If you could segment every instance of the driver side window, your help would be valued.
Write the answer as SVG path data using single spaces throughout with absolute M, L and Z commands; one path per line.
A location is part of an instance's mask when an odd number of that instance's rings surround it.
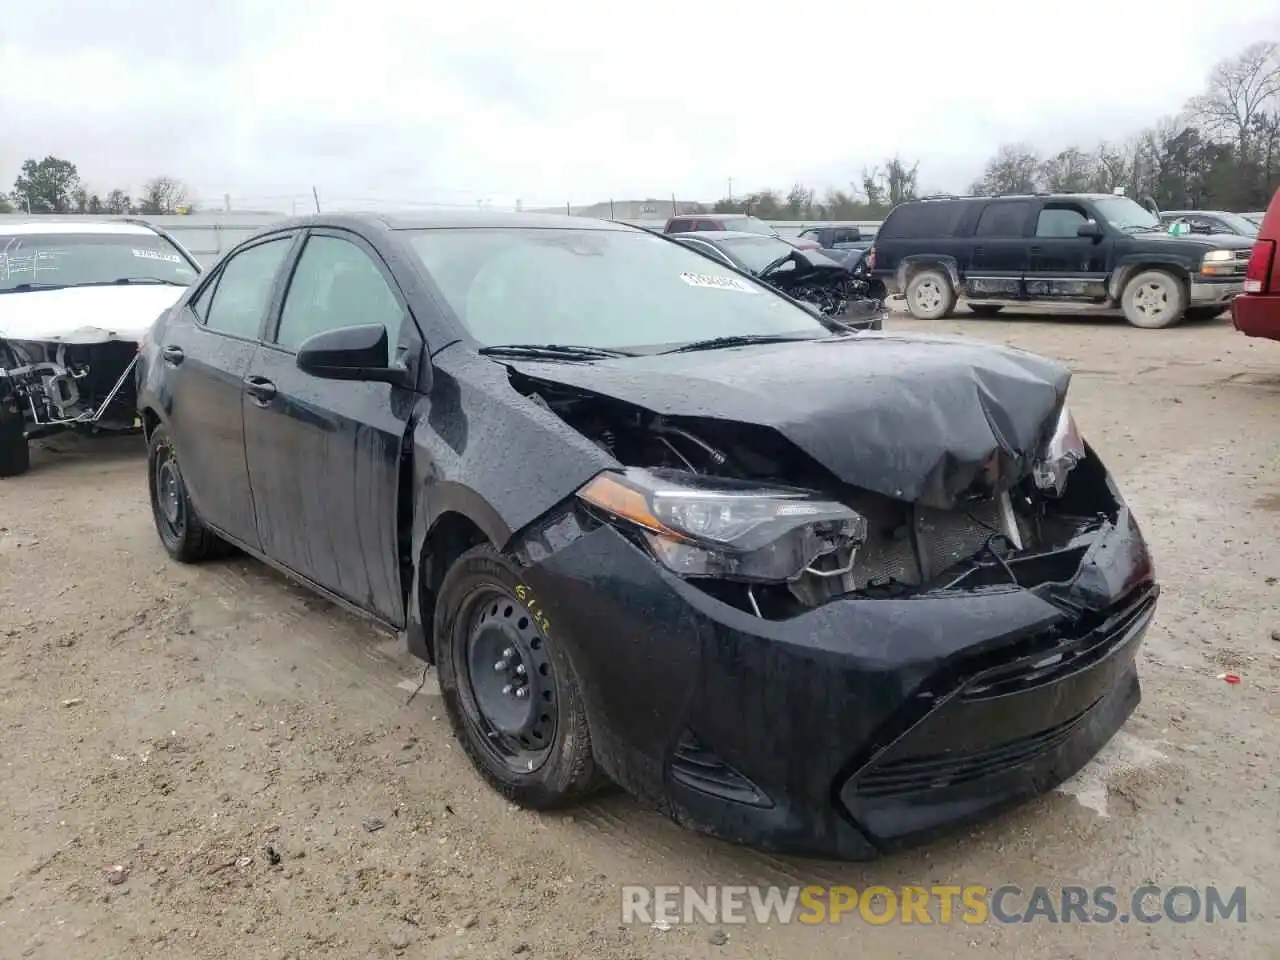
M 1039 213 L 1035 236 L 1045 238 L 1074 238 L 1078 236 L 1078 229 L 1089 220 L 1080 208 L 1065 206 L 1047 206 Z
M 339 237 L 316 235 L 308 239 L 298 261 L 286 295 L 275 341 L 280 347 L 294 352 L 308 337 L 330 330 L 363 324 L 381 324 L 387 329 L 390 348 L 393 356 L 405 313 L 379 267 L 360 246 Z

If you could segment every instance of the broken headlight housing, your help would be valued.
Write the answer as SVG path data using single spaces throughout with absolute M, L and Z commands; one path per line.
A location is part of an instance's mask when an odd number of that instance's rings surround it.
M 1056 497 L 1061 496 L 1065 489 L 1069 472 L 1086 456 L 1085 445 L 1074 420 L 1065 403 L 1060 412 L 1054 431 L 1042 456 L 1033 466 L 1033 476 L 1036 486 Z
M 809 491 L 691 474 L 673 470 L 628 469 L 622 472 L 602 472 L 577 492 L 581 499 L 612 519 L 639 532 L 657 557 L 670 570 L 684 576 L 721 578 L 748 582 L 775 583 L 798 580 L 820 557 L 844 551 L 851 565 L 853 553 L 866 538 L 866 519 L 849 508 Z

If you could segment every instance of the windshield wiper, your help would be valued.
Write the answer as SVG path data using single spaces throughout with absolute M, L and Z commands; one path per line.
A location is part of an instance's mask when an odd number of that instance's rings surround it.
M 766 343 L 808 341 L 815 337 L 806 336 L 766 334 L 724 336 L 691 342 L 664 352 L 664 354 L 681 353 Z
M 32 290 L 43 290 L 60 289 L 65 288 L 66 284 L 38 282 L 33 281 L 20 283 L 8 288 L 0 289 L 0 293 L 5 293 L 22 292 Z
M 621 350 L 577 345 L 547 344 L 502 344 L 483 347 L 478 350 L 481 355 L 504 356 L 537 359 L 564 359 L 595 360 L 622 357 L 634 357 L 635 353 Z
M 153 284 L 183 286 L 189 285 L 178 280 L 155 277 L 121 277 L 111 281 L 103 281 L 98 284 L 81 284 L 84 285 L 116 285 L 139 284 Z

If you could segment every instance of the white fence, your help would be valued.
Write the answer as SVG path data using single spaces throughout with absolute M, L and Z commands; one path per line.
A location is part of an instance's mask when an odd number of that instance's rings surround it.
M 205 266 L 212 264 L 224 253 L 260 229 L 285 217 L 263 214 L 200 213 L 188 215 L 155 216 L 142 218 L 170 232 Z M 803 229 L 816 226 L 856 226 L 866 234 L 873 234 L 878 230 L 879 221 L 769 221 L 782 237 L 794 237 Z M 71 215 L 61 216 L 46 215 L 33 217 L 23 214 L 0 214 L 0 235 L 4 232 L 6 224 L 38 219 L 58 220 L 69 219 L 89 221 L 121 218 Z M 622 222 L 637 226 L 661 230 L 664 220 L 627 220 Z

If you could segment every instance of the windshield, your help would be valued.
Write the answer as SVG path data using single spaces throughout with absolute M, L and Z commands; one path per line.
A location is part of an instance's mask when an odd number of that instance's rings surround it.
M 1256 236 L 1259 228 L 1257 224 L 1242 215 L 1228 212 L 1223 212 L 1216 215 L 1217 219 L 1221 220 L 1237 233 L 1246 236 Z
M 778 237 L 777 231 L 765 221 L 753 216 L 733 217 L 724 219 L 724 228 L 729 231 L 753 233 L 773 237 Z
M 126 280 L 167 282 L 186 286 L 194 282 L 197 272 L 182 254 L 166 239 L 155 233 L 24 233 L 11 235 L 0 234 L 0 292 L 9 292 L 25 287 L 59 287 L 118 282 Z
M 512 344 L 565 344 L 610 349 L 660 347 L 719 337 L 750 335 L 824 336 L 832 331 L 811 314 L 737 272 L 683 246 L 644 231 L 519 228 L 436 229 L 412 232 L 411 245 L 462 324 L 481 346 Z
M 1156 230 L 1162 228 L 1159 219 L 1145 208 L 1128 197 L 1115 196 L 1094 200 L 1094 205 L 1105 219 L 1115 228 L 1130 232 L 1141 230 Z
M 763 236 L 751 237 L 726 238 L 720 241 L 720 245 L 732 255 L 736 257 L 753 272 L 758 273 L 780 258 L 795 252 L 795 247 L 781 240 Z

